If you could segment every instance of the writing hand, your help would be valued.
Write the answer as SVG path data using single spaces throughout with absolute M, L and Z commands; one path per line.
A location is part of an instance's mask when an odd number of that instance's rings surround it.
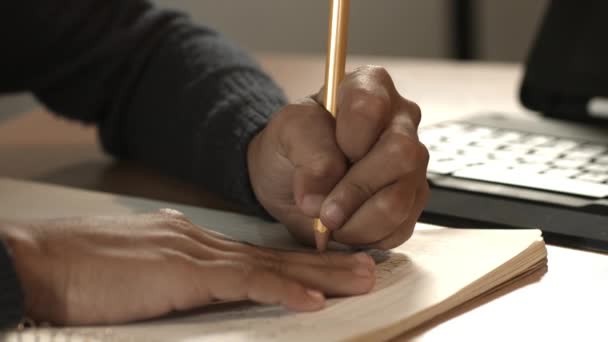
M 248 148 L 248 162 L 251 182 L 258 199 L 270 214 L 286 225 L 292 234 L 304 243 L 313 244 L 312 218 L 319 217 L 330 230 L 334 240 L 348 245 L 389 249 L 400 245 L 411 236 L 415 224 L 425 205 L 429 192 L 426 174 L 428 151 L 418 140 L 417 131 L 421 116 L 419 107 L 398 93 L 389 74 L 380 67 L 363 67 L 346 76 L 338 91 L 338 111 L 336 121 L 322 108 L 320 94 L 287 106 L 274 115 L 268 126 L 253 139 Z

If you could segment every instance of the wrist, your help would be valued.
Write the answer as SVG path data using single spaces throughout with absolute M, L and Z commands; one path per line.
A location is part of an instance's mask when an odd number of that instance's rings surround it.
M 268 201 L 263 196 L 264 193 L 261 188 L 258 181 L 259 177 L 259 169 L 257 164 L 260 154 L 260 141 L 264 132 L 262 129 L 253 137 L 247 146 L 247 153 L 246 157 L 247 169 L 247 174 L 252 193 L 256 202 L 256 208 L 253 209 L 255 215 L 267 220 L 276 220 L 272 213 L 272 209 L 267 206 Z

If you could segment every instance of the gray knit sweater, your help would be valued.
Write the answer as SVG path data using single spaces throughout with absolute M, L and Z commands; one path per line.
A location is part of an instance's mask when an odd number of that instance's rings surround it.
M 107 152 L 118 158 L 138 161 L 216 193 L 252 213 L 263 213 L 249 185 L 245 150 L 250 140 L 266 123 L 270 115 L 285 103 L 284 96 L 276 85 L 244 52 L 210 29 L 192 24 L 184 15 L 155 7 L 146 0 L 22 0 L 0 2 L 0 92 L 30 91 L 55 113 L 84 122 L 97 125 L 101 142 Z M 9 252 L 0 240 L 0 327 L 10 326 L 21 319 L 23 298 Z

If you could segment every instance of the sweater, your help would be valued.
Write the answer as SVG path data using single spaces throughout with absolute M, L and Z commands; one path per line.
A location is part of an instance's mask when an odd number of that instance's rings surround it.
M 247 147 L 250 141 L 265 125 L 272 114 L 285 104 L 284 95 L 277 86 L 244 51 L 210 28 L 193 24 L 185 14 L 156 7 L 147 0 L 22 0 L 0 2 L 0 42 L 4 47 L 0 52 L 0 93 L 29 91 L 54 113 L 89 124 L 96 124 L 103 149 L 118 159 L 136 161 L 157 169 L 168 175 L 178 177 L 236 204 L 247 213 L 265 215 L 264 211 L 257 201 L 249 183 L 246 158 Z M 13 326 L 23 315 L 23 298 L 10 255 L 4 244 L 0 243 L 0 327 Z

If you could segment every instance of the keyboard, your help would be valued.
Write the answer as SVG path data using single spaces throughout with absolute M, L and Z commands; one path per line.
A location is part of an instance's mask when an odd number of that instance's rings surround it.
M 555 136 L 461 122 L 448 122 L 420 128 L 420 140 L 429 148 L 430 156 L 428 172 L 432 174 L 477 181 L 500 184 L 596 199 L 608 198 L 608 144 L 604 144 Z

